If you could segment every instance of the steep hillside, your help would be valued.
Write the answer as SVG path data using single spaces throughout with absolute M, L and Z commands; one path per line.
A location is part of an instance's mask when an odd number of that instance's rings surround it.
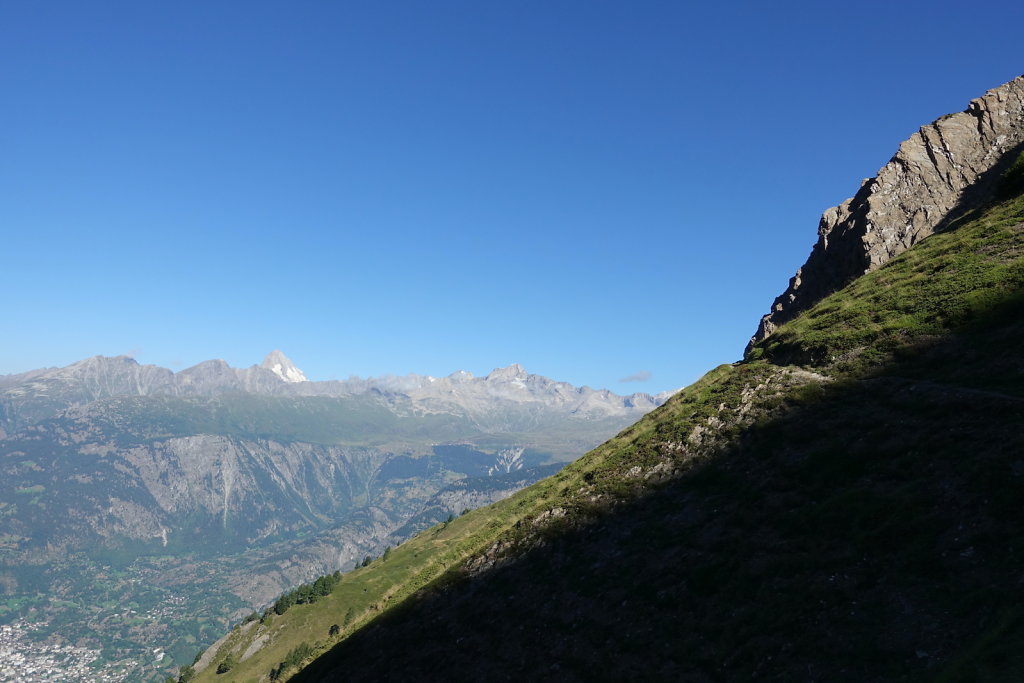
M 1024 594 L 1019 568 L 1024 542 L 1024 280 L 1024 159 L 1012 155 L 973 197 L 911 248 L 816 303 L 752 346 L 744 362 L 717 368 L 631 427 L 556 474 L 497 504 L 432 528 L 343 580 L 329 599 L 246 624 L 204 657 L 196 680 L 734 680 L 1019 680 L 1024 677 Z M 218 675 L 213 665 L 227 661 L 231 669 Z

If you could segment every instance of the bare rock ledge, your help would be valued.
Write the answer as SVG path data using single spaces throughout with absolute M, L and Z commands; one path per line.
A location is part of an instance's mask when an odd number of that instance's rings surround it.
M 971 208 L 974 197 L 979 197 L 991 186 L 1003 164 L 1010 163 L 1024 141 L 1024 76 L 1020 76 L 972 101 L 964 112 L 947 115 L 922 128 L 899 146 L 899 150 L 875 177 L 864 181 L 856 196 L 824 212 L 819 224 L 818 239 L 806 263 L 796 273 L 785 292 L 774 300 L 770 313 L 764 316 L 746 351 L 792 318 L 856 278 L 879 267 L 932 233 L 948 218 Z

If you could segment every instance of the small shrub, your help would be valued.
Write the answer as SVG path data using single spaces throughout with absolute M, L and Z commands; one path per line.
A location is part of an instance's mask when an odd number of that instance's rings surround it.
M 276 669 L 272 669 L 270 673 L 270 680 L 274 681 L 279 679 L 280 677 L 287 669 L 298 666 L 313 654 L 314 648 L 307 643 L 302 643 L 290 651 Z
M 235 655 L 231 654 L 218 664 L 216 671 L 217 674 L 227 673 L 239 663 Z

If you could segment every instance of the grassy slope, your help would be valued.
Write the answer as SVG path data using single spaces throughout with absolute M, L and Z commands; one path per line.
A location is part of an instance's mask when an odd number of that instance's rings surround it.
M 528 522 L 554 506 L 553 500 L 575 505 L 588 512 L 609 506 L 631 486 L 620 483 L 613 472 L 634 456 L 632 442 L 648 439 L 662 423 L 646 417 L 553 477 L 540 482 L 499 503 L 465 514 L 448 524 L 435 526 L 397 547 L 386 561 L 377 559 L 369 567 L 350 572 L 330 597 L 311 606 L 298 606 L 247 632 L 245 637 L 227 643 L 227 647 L 212 661 L 219 662 L 231 651 L 244 652 L 251 640 L 267 634 L 269 643 L 227 675 L 214 675 L 215 666 L 202 671 L 194 680 L 258 680 L 302 642 L 317 643 L 322 649 L 330 644 L 326 637 L 331 624 L 345 625 L 340 637 L 345 637 L 366 622 L 426 586 L 444 584 L 459 577 L 454 571 L 466 558 L 492 547 L 503 534 L 503 544 L 510 546 L 527 536 L 527 529 L 535 528 Z M 753 369 L 722 366 L 689 388 L 666 408 L 680 420 L 699 421 L 683 415 L 709 405 L 708 397 L 723 397 L 725 392 L 740 390 L 733 381 L 720 382 L 737 374 L 743 377 L 764 375 L 764 367 Z M 586 477 L 590 494 L 583 499 L 572 495 L 566 483 Z M 346 625 L 348 610 L 355 610 L 354 618 Z
M 1024 621 L 1016 558 L 1024 550 L 1022 400 L 1024 199 L 1017 197 L 975 214 L 830 297 L 761 344 L 747 364 L 719 367 L 664 406 L 556 475 L 505 501 L 419 535 L 383 561 L 347 576 L 331 601 L 294 609 L 270 622 L 270 644 L 226 675 L 207 669 L 198 680 L 259 680 L 299 642 L 334 648 L 304 675 L 364 680 L 448 675 L 484 679 L 508 675 L 566 679 L 644 677 L 711 679 L 754 676 L 809 679 L 998 678 L 1024 674 L 1017 653 L 1024 651 Z M 328 639 L 326 631 L 353 607 L 359 615 L 353 626 L 376 616 L 375 626 Z M 437 590 L 410 601 L 402 600 L 432 582 Z

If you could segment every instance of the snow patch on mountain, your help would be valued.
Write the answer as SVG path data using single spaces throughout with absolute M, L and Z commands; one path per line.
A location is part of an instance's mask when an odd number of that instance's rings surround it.
M 285 382 L 305 382 L 309 381 L 302 371 L 296 367 L 293 362 L 279 350 L 274 350 L 269 353 L 262 362 L 261 367 L 272 372 Z
M 521 447 L 513 447 L 499 452 L 496 456 L 495 463 L 488 467 L 488 476 L 492 476 L 509 473 L 523 469 L 524 464 L 523 455 L 525 449 Z

